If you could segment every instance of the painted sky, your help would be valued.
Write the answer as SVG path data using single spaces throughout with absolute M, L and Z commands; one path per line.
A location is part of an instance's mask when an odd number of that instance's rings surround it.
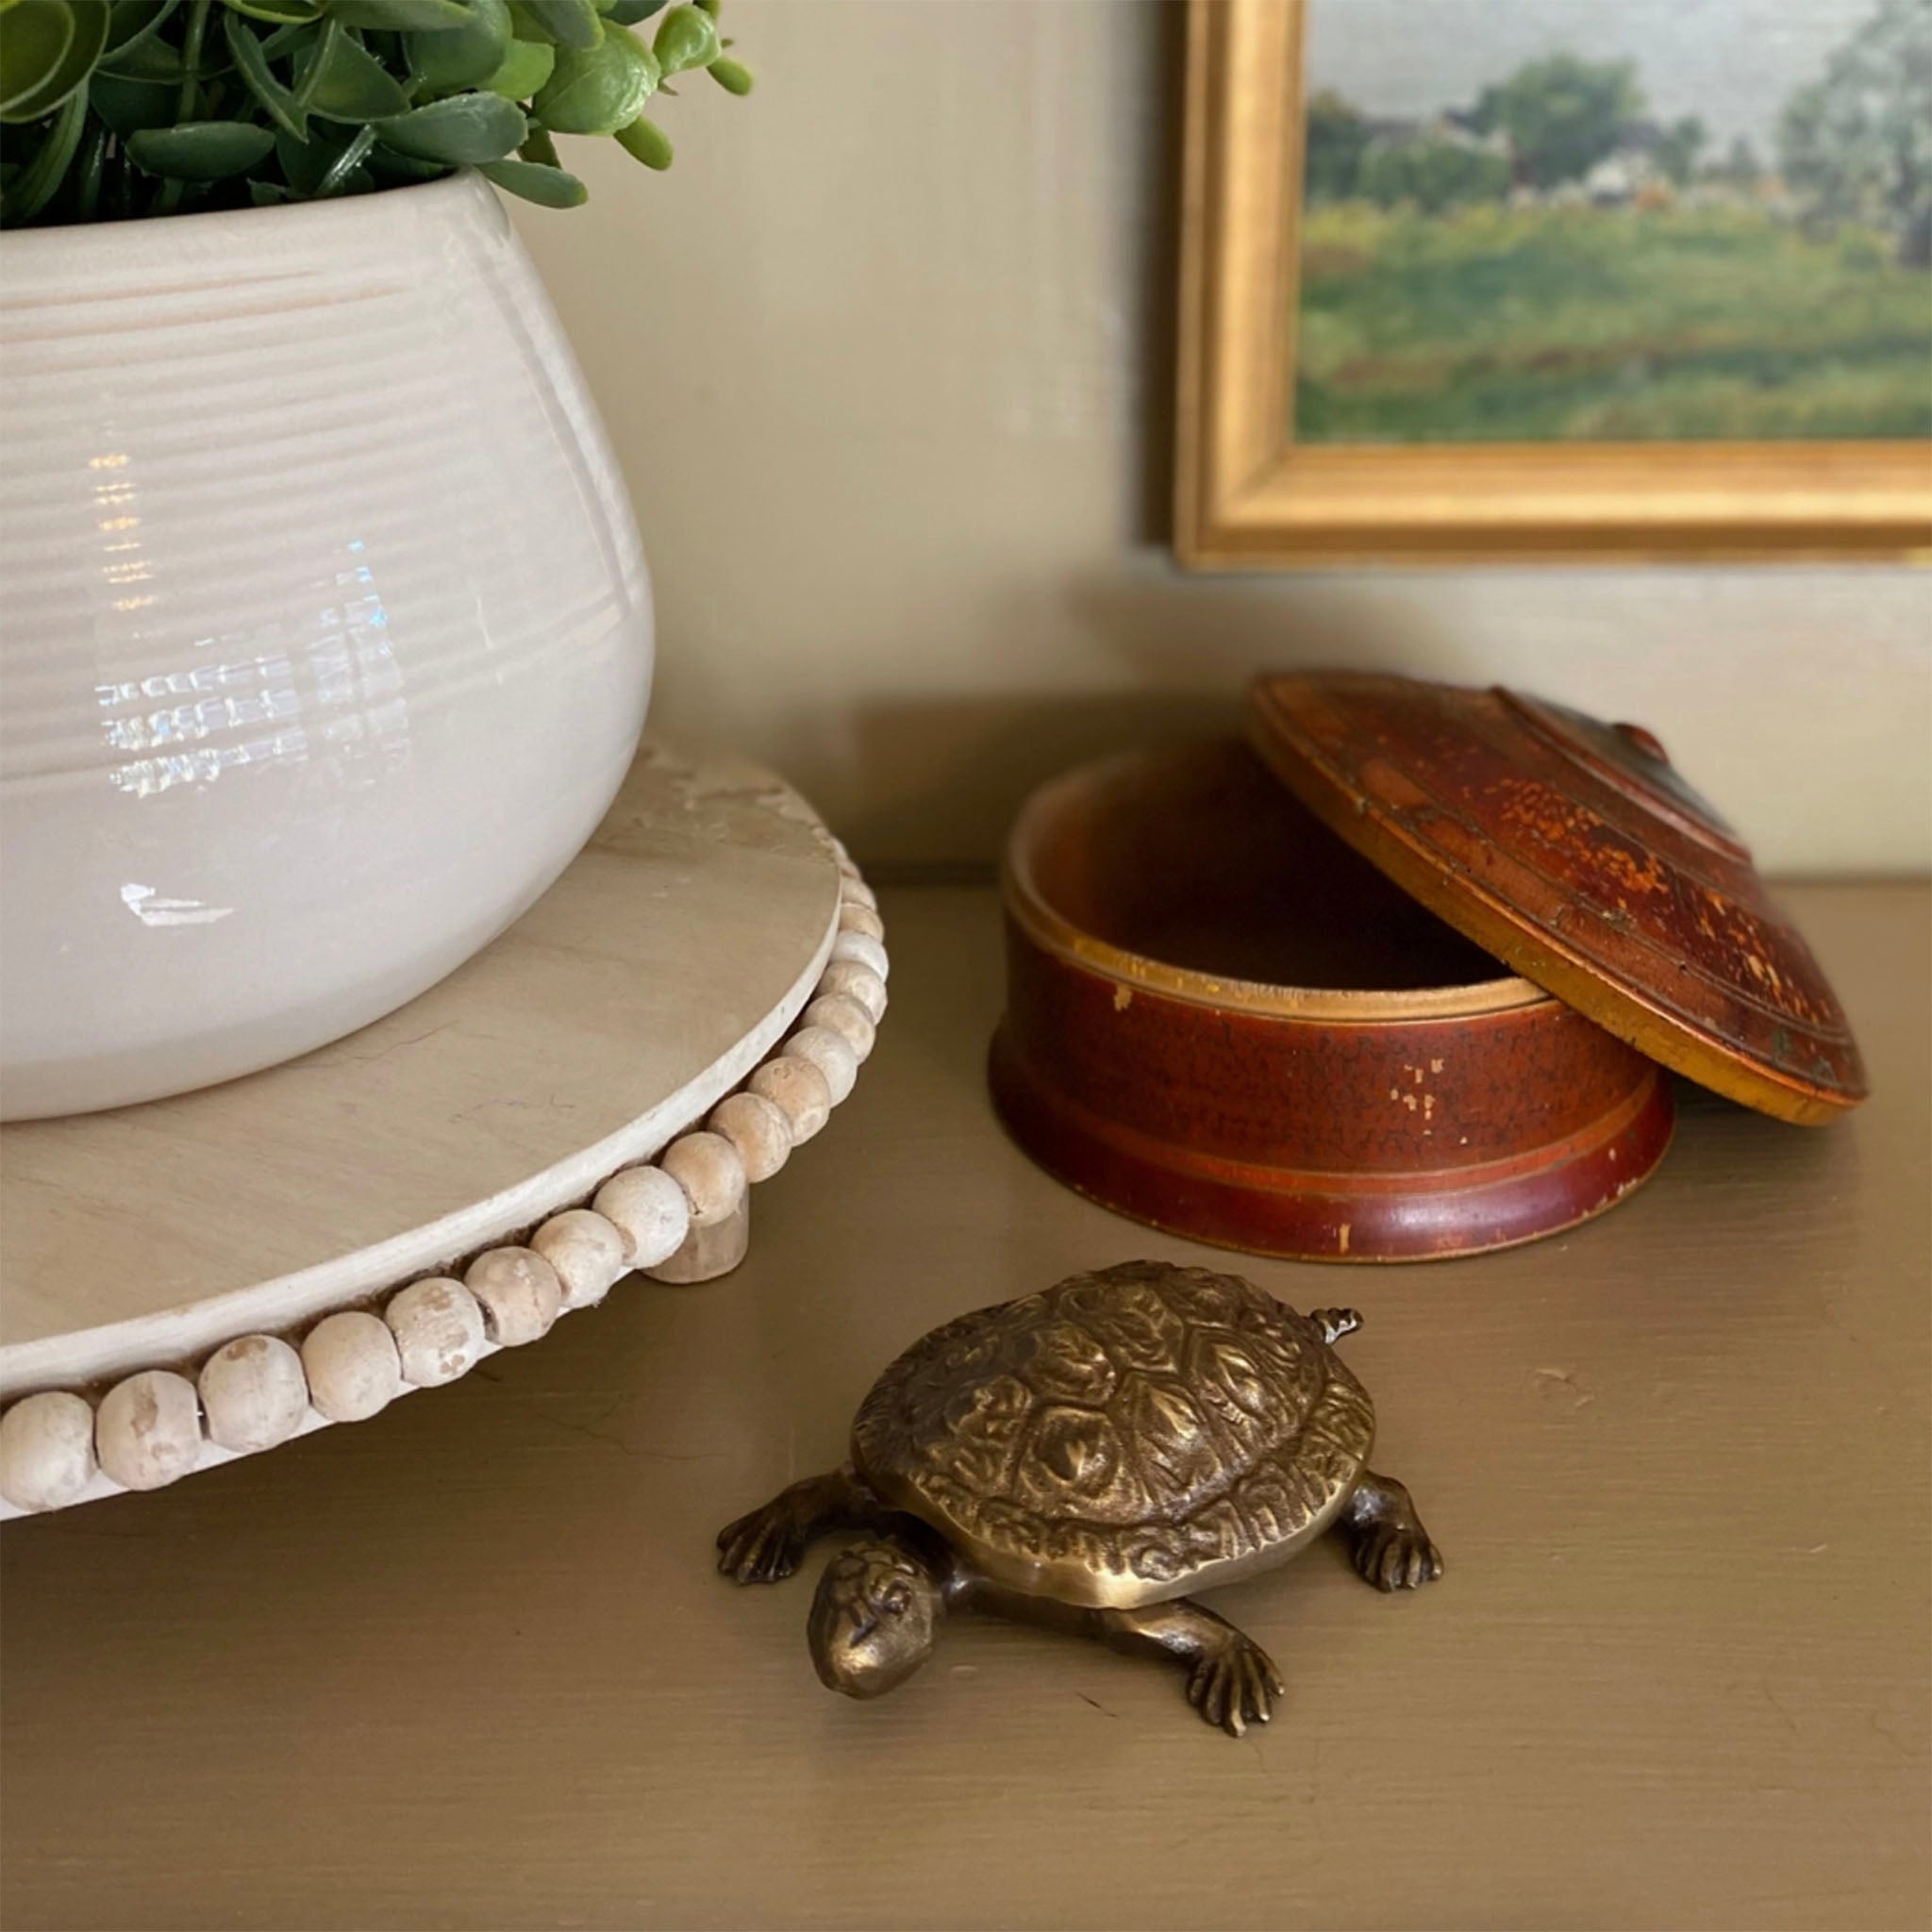
M 1794 88 L 1821 75 L 1829 57 L 1874 11 L 1874 0 L 1310 0 L 1307 48 L 1310 91 L 1331 88 L 1374 115 L 1414 117 L 1473 104 L 1482 89 L 1526 62 L 1564 50 L 1591 59 L 1634 58 L 1651 115 L 1665 121 L 1695 113 L 1709 131 L 1712 152 L 1742 133 L 1768 155 L 1780 108 Z

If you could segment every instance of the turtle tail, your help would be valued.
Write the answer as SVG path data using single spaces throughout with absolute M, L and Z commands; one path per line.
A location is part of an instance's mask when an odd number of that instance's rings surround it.
M 1325 1341 L 1332 1343 L 1361 1327 L 1363 1319 L 1359 1312 L 1352 1308 L 1323 1308 L 1311 1311 L 1308 1319 L 1322 1333 Z

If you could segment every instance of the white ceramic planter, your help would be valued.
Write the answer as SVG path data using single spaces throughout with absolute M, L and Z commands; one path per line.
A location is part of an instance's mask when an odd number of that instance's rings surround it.
M 0 245 L 0 1108 L 8 1119 L 93 1109 L 202 1086 L 290 1058 L 379 1018 L 456 968 L 529 905 L 583 844 L 619 786 L 644 720 L 652 660 L 648 577 L 619 474 L 553 312 L 489 185 L 470 174 L 417 188 L 306 206 L 8 235 Z

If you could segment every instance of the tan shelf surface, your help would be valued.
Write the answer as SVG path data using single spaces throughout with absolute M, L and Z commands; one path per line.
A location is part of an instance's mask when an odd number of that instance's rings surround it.
M 1235 1743 L 1196 1722 L 1169 1674 L 1063 1638 L 961 1622 L 921 1678 L 867 1707 L 821 1690 L 802 1642 L 812 1578 L 740 1592 L 709 1571 L 711 1532 L 789 1478 L 837 1460 L 855 1403 L 892 1353 L 947 1314 L 1128 1256 L 1217 1259 L 1068 1195 L 1004 1141 L 985 1104 L 980 1063 L 1000 995 L 992 895 L 962 887 L 888 893 L 893 999 L 875 1057 L 832 1131 L 759 1191 L 750 1259 L 735 1277 L 693 1291 L 638 1283 L 437 1395 L 160 1492 L 7 1525 L 0 1553 L 0 1924 L 37 1927 L 1268 1927 L 1915 1928 L 1928 1924 L 1929 1514 L 1928 892 L 1918 887 L 1816 886 L 1785 893 L 1846 1000 L 1873 1069 L 1876 1097 L 1850 1121 L 1807 1132 L 1688 1092 L 1677 1141 L 1653 1183 L 1596 1224 L 1541 1245 L 1439 1267 L 1350 1271 L 1223 1258 L 1302 1307 L 1348 1300 L 1368 1317 L 1346 1349 L 1378 1402 L 1379 1462 L 1409 1482 L 1449 1561 L 1440 1586 L 1399 1603 L 1375 1596 L 1328 1549 L 1211 1599 L 1273 1650 L 1291 1687 L 1274 1726 Z

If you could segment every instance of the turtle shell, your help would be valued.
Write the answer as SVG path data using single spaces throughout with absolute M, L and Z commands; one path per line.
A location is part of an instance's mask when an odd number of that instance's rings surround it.
M 1240 1277 L 1145 1260 L 1071 1277 L 1042 1292 L 964 1315 L 924 1337 L 886 1370 L 859 1409 L 852 1447 L 858 1471 L 891 1505 L 925 1521 L 996 1581 L 1018 1590 L 1087 1606 L 1134 1607 L 1210 1586 L 1280 1560 L 1329 1525 L 1353 1490 L 1372 1446 L 1371 1400 L 1311 1322 Z

